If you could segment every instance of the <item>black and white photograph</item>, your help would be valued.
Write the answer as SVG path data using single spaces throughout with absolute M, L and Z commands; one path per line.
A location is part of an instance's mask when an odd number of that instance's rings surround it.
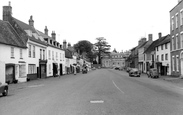
M 92 0 L 0 0 L 0 115 L 183 115 L 183 0 Z

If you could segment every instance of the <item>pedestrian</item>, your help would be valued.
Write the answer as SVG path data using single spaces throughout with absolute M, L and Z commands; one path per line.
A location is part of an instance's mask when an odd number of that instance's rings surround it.
M 76 65 L 74 65 L 74 74 L 75 76 L 77 72 L 76 69 Z

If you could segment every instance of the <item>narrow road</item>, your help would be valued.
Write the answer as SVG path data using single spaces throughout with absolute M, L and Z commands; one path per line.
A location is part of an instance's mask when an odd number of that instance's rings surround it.
M 14 89 L 9 91 L 9 96 L 5 97 L 0 97 L 0 115 L 183 115 L 183 89 L 175 86 L 167 82 L 151 79 L 143 76 L 139 78 L 133 77 L 129 77 L 127 73 L 122 71 L 118 71 L 110 69 L 97 69 L 99 70 L 92 71 L 87 74 L 67 75 L 63 76 L 60 78 L 51 78 L 43 80 L 34 81 L 27 83 L 22 87 Z

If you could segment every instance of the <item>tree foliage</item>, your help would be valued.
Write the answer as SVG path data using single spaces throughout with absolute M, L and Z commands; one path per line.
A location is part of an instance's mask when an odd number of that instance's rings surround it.
M 74 48 L 81 56 L 81 54 L 91 52 L 92 48 L 93 50 L 93 46 L 89 41 L 85 40 L 81 40 L 83 41 L 80 41 L 76 44 L 74 44 Z
M 89 57 L 90 62 L 92 62 L 94 57 L 95 59 L 96 57 L 96 55 L 93 51 L 92 53 L 93 45 L 93 44 L 86 40 L 81 40 L 83 41 L 79 41 L 76 45 L 75 43 L 74 48 L 80 55 L 85 55 L 88 59 Z
M 109 51 L 111 46 L 109 45 L 108 44 L 108 43 L 104 37 L 99 37 L 95 39 L 98 41 L 95 43 L 95 45 L 97 48 L 98 54 L 99 64 L 101 64 L 102 53 L 107 54 L 111 53 Z

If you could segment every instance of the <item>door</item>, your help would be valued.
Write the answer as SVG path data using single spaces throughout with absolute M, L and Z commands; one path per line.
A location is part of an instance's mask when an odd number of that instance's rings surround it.
M 60 76 L 62 76 L 63 75 L 62 64 L 60 64 Z

